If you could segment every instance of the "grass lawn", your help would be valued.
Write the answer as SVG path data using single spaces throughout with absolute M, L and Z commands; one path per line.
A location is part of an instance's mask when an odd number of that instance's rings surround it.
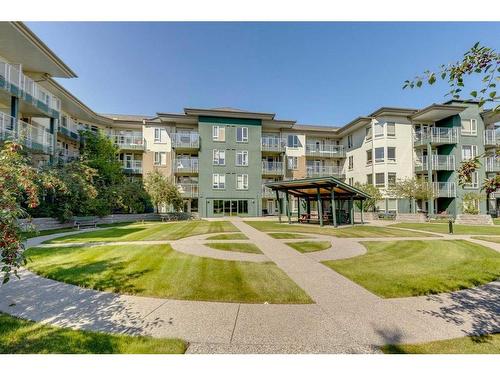
M 228 251 L 250 253 L 263 254 L 260 250 L 255 244 L 251 243 L 205 243 L 204 245 L 211 248 L 219 250 Z
M 426 234 L 421 234 L 416 232 L 406 231 L 402 229 L 382 227 L 368 226 L 369 225 L 348 226 L 336 229 L 331 226 L 319 227 L 321 226 L 311 224 L 309 225 L 281 223 L 269 221 L 244 221 L 249 225 L 263 232 L 293 232 L 329 235 L 337 237 L 413 237 L 430 236 Z
M 279 232 L 275 233 L 268 233 L 268 235 L 276 239 L 301 239 L 312 238 L 309 236 L 295 233 L 291 233 L 283 232 L 281 233 Z
M 324 264 L 378 295 L 384 297 L 405 297 L 432 294 L 468 288 L 494 281 L 500 277 L 500 254 L 483 246 L 462 240 L 439 240 L 425 241 L 413 240 L 411 241 L 363 242 L 367 249 L 367 253 L 361 256 L 348 259 L 329 261 L 324 262 Z
M 28 269 L 49 278 L 89 288 L 126 294 L 193 300 L 262 303 L 312 303 L 311 299 L 280 269 L 272 263 L 261 263 L 220 260 L 190 255 L 174 251 L 169 245 L 103 245 L 87 247 L 29 248 L 26 253 L 29 260 Z
M 85 232 L 76 235 L 66 236 L 47 241 L 47 243 L 96 242 L 132 241 L 149 240 L 175 240 L 186 237 L 191 236 L 211 233 L 228 232 L 238 232 L 238 229 L 231 223 L 227 221 L 203 221 L 188 221 L 169 223 L 158 223 L 130 224 L 97 231 Z
M 500 333 L 496 334 L 477 337 L 466 337 L 454 339 L 436 341 L 420 344 L 412 344 L 386 345 L 381 348 L 384 353 L 389 354 L 500 354 Z
M 467 225 L 453 224 L 454 234 L 475 234 L 480 235 L 482 234 L 487 235 L 500 235 L 500 226 L 489 226 L 471 225 Z M 400 223 L 394 224 L 389 226 L 393 228 L 413 229 L 427 231 L 429 232 L 447 234 L 448 232 L 448 223 Z
M 186 349 L 186 343 L 178 339 L 157 339 L 149 337 L 136 337 L 123 335 L 98 333 L 86 331 L 60 328 L 53 326 L 41 324 L 0 313 L 0 354 L 47 354 L 51 353 L 66 354 L 183 354 Z
M 208 240 L 244 240 L 249 239 L 242 233 L 231 233 L 227 234 L 221 234 L 212 236 L 205 238 Z
M 291 242 L 287 243 L 287 245 L 302 253 L 314 252 L 317 251 L 329 249 L 331 246 L 331 242 L 327 241 L 304 241 L 302 242 Z
M 493 221 L 495 225 L 500 225 L 500 218 L 493 218 Z

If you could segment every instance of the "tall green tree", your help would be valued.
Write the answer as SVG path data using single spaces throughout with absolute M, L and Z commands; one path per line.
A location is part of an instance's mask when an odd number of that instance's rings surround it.
M 182 197 L 177 187 L 173 184 L 163 175 L 159 172 L 155 170 L 147 174 L 144 180 L 144 185 L 145 189 L 151 198 L 151 200 L 155 206 L 157 212 L 159 212 L 161 206 L 171 206 L 176 211 L 181 211 L 183 203 Z
M 143 213 L 147 210 L 151 208 L 151 200 L 149 194 L 146 192 L 142 183 L 140 180 L 130 179 L 126 179 L 121 186 L 118 196 L 118 202 L 120 210 L 126 213 Z

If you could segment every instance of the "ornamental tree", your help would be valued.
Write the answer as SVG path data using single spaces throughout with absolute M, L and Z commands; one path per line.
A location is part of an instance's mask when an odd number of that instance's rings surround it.
M 161 206 L 171 206 L 177 212 L 181 210 L 183 205 L 182 197 L 177 187 L 173 184 L 162 174 L 156 170 L 155 171 L 149 172 L 144 179 L 144 186 L 151 199 L 151 200 L 156 208 L 156 212 L 159 212 Z
M 371 212 L 375 211 L 376 205 L 377 202 L 383 199 L 383 196 L 379 188 L 371 184 L 360 184 L 358 181 L 354 186 L 367 194 L 372 198 L 364 200 L 362 204 L 361 201 L 355 201 L 355 204 L 358 209 L 361 210 L 361 206 L 363 207 L 363 211 L 367 212 Z
M 392 196 L 403 199 L 408 199 L 410 203 L 410 211 L 414 212 L 415 208 L 412 203 L 416 200 L 425 200 L 432 199 L 434 195 L 433 189 L 431 185 L 425 181 L 419 178 L 406 178 L 404 179 L 398 179 L 394 185 L 388 188 L 388 193 Z

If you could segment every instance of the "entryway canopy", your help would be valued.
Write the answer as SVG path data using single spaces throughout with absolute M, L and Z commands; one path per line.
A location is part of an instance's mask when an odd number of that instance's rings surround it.
M 324 220 L 329 220 L 329 215 L 323 213 L 323 201 L 329 201 L 332 213 L 330 213 L 333 225 L 337 227 L 338 215 L 333 213 L 338 211 L 336 202 L 341 201 L 349 201 L 349 214 L 351 223 L 354 224 L 354 216 L 353 201 L 356 200 L 363 201 L 372 197 L 359 189 L 333 177 L 320 177 L 318 178 L 311 178 L 271 182 L 266 184 L 267 187 L 275 191 L 277 200 L 279 200 L 279 192 L 285 193 L 286 198 L 288 221 L 291 222 L 290 215 L 291 215 L 289 197 L 290 195 L 306 201 L 308 213 L 302 215 L 310 215 L 310 201 L 318 201 L 318 220 L 320 225 L 323 225 Z M 298 216 L 300 221 L 300 204 L 298 204 Z M 278 204 L 279 212 L 281 222 L 281 205 Z

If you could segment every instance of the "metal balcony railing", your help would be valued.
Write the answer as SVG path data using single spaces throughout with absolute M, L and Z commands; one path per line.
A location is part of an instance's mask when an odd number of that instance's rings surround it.
M 58 147 L 57 150 L 57 157 L 61 160 L 65 162 L 69 162 L 78 159 L 79 155 L 79 153 L 78 152 L 69 150 L 64 148 Z
M 61 100 L 41 86 L 32 79 L 22 73 L 18 66 L 12 65 L 2 61 L 0 61 L 0 75 L 5 81 L 9 89 L 13 85 L 19 92 L 19 96 L 27 100 L 30 98 L 37 100 L 47 107 L 47 109 L 51 109 L 59 112 L 61 108 Z
M 442 170 L 451 171 L 455 171 L 455 155 L 431 155 L 431 167 L 433 171 Z M 428 171 L 428 156 L 423 156 L 422 158 L 415 161 L 415 170 L 424 172 Z
M 283 164 L 282 162 L 269 162 L 263 161 L 262 164 L 262 172 L 263 174 L 272 175 L 282 175 L 284 171 Z
M 456 196 L 456 186 L 454 182 L 433 182 L 433 190 L 435 197 L 440 197 L 455 198 Z
M 262 186 L 262 197 L 265 198 L 276 198 L 276 193 L 271 189 L 265 186 Z
M 423 145 L 428 143 L 435 144 L 454 144 L 458 142 L 458 129 L 456 128 L 432 127 L 430 128 L 426 128 L 415 133 L 415 137 L 414 138 L 416 146 Z
M 308 177 L 324 177 L 331 176 L 339 178 L 343 177 L 342 171 L 342 167 L 338 166 L 307 166 L 306 170 L 307 176 Z
M 194 198 L 198 197 L 199 193 L 199 185 L 196 183 L 178 183 L 177 186 L 182 197 L 193 198 Z
M 485 168 L 486 172 L 500 172 L 500 158 L 494 157 L 486 157 L 484 163 Z
M 123 168 L 124 172 L 128 173 L 137 174 L 142 174 L 142 160 L 128 160 L 123 161 Z
M 261 151 L 274 152 L 284 152 L 286 148 L 286 142 L 285 140 L 278 137 L 275 137 L 265 136 L 261 138 Z
M 174 165 L 174 171 L 177 173 L 198 173 L 199 171 L 199 159 L 197 158 L 189 158 L 185 159 L 179 159 L 175 160 Z
M 483 132 L 484 145 L 487 146 L 496 146 L 500 145 L 500 133 L 499 133 L 494 129 L 488 129 Z
M 116 145 L 121 149 L 136 150 L 145 150 L 145 144 L 144 139 L 142 133 L 134 133 L 132 134 L 111 134 L 110 136 L 113 140 Z
M 171 136 L 172 143 L 172 147 L 176 148 L 193 149 L 199 149 L 199 133 L 192 132 L 190 133 L 172 133 Z
M 306 156 L 329 157 L 334 158 L 336 157 L 341 158 L 345 157 L 345 151 L 343 145 L 324 145 L 312 143 L 306 143 Z
M 0 140 L 4 141 L 8 140 L 17 142 L 34 151 L 49 154 L 53 153 L 53 135 L 43 126 L 35 123 L 31 124 L 24 122 L 2 112 L 0 112 Z

